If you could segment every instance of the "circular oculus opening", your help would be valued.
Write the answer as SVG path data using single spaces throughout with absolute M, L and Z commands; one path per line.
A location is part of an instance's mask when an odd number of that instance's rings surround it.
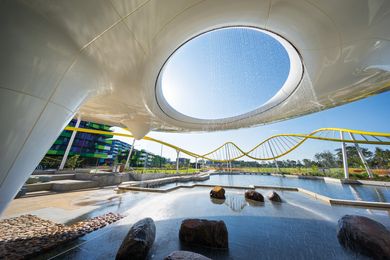
M 294 91 L 302 78 L 303 68 L 300 57 L 295 48 L 283 38 L 269 31 L 251 27 L 228 27 L 205 32 L 189 40 L 180 46 L 167 60 L 160 71 L 156 86 L 156 96 L 158 104 L 165 114 L 177 120 L 190 122 L 199 121 L 214 121 L 230 119 L 236 119 L 262 112 L 280 103 Z

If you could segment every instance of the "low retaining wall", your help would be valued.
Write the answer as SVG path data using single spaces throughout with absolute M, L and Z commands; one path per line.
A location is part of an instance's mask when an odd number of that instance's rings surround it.
M 79 172 L 75 174 L 75 179 L 78 180 L 87 180 L 96 182 L 99 186 L 108 186 L 117 185 L 123 182 L 127 182 L 130 178 L 129 174 L 125 173 L 124 174 L 120 173 L 98 173 L 94 174 L 90 173 L 79 173 Z
M 29 184 L 24 186 L 24 189 L 25 187 L 27 192 L 45 191 L 50 191 L 52 188 L 53 183 L 36 183 L 34 184 Z
M 87 189 L 94 188 L 98 187 L 98 183 L 93 181 L 67 180 L 61 180 L 63 181 L 54 182 L 52 186 L 52 190 L 54 191 L 61 192 L 65 192 L 77 190 Z
M 125 173 L 129 175 L 129 181 L 144 181 L 158 179 L 174 177 L 179 176 L 194 176 L 194 174 L 193 173 L 185 174 L 176 174 L 158 173 L 145 173 L 147 174 L 136 173 L 128 172 L 130 173 Z
M 209 174 L 200 174 L 196 175 L 188 175 L 184 176 L 180 175 L 181 176 L 165 177 L 157 179 L 153 179 L 137 181 L 132 181 L 121 183 L 123 184 L 118 187 L 124 187 L 128 186 L 135 187 L 146 187 L 146 188 L 150 187 L 154 187 L 170 183 L 180 182 L 199 181 L 203 181 L 209 179 Z

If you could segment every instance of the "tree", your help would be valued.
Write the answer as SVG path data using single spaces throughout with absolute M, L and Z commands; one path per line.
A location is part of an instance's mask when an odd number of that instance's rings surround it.
M 80 155 L 78 154 L 74 155 L 73 156 L 68 158 L 65 164 L 66 167 L 69 168 L 74 169 L 79 166 L 82 161 L 83 161 L 83 159 L 79 159 Z
M 301 161 L 299 159 L 297 162 L 297 167 L 300 167 L 298 168 L 303 167 L 303 165 Z
M 355 146 L 346 146 L 346 150 L 348 161 L 348 166 L 358 168 L 363 166 L 357 150 Z M 338 148 L 339 149 L 335 149 L 336 153 L 337 162 L 340 167 L 342 167 L 343 162 L 342 149 Z M 360 148 L 361 151 L 366 160 L 370 160 L 372 156 L 372 152 L 370 151 L 366 148 Z
M 370 162 L 371 166 L 377 168 L 389 168 L 390 166 L 390 150 L 386 149 L 387 150 L 384 150 L 378 147 L 376 147 L 374 153 L 374 154 Z
M 319 153 L 315 154 L 315 159 L 316 159 L 319 166 L 326 168 L 330 168 L 338 166 L 337 165 L 335 157 L 330 151 L 326 151 Z
M 316 163 L 309 159 L 303 159 L 302 161 L 304 166 L 307 168 L 313 167 L 312 166 Z
M 130 166 L 135 167 L 137 167 L 141 165 L 142 163 L 140 159 L 141 155 L 141 152 L 135 149 L 134 149 L 130 159 Z

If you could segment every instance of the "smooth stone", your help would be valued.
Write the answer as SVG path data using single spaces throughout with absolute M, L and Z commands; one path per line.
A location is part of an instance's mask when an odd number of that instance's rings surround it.
M 175 251 L 171 253 L 171 254 L 164 258 L 164 260 L 211 260 L 211 259 L 200 254 L 188 251 Z
M 338 222 L 338 231 L 337 236 L 341 245 L 354 251 L 374 258 L 375 259 L 390 259 L 390 232 L 385 226 L 378 222 L 366 217 L 354 215 L 344 215 Z
M 268 197 L 268 199 L 274 202 L 282 202 L 282 200 L 278 194 L 279 193 L 277 193 L 274 191 L 273 191 L 269 193 L 267 197 Z
M 117 253 L 116 258 L 117 260 L 132 259 L 137 260 L 146 259 L 148 253 L 154 242 L 156 233 L 156 228 L 154 222 L 151 218 L 144 218 L 135 223 L 130 229 L 128 233 L 122 243 Z
M 216 248 L 228 248 L 228 232 L 225 224 L 223 221 L 219 221 L 202 219 L 186 219 L 182 221 L 180 228 L 179 235 L 180 240 L 185 243 L 194 245 L 198 245 Z
M 260 202 L 264 202 L 264 198 L 263 195 L 256 191 L 252 190 L 249 190 L 245 192 L 245 198 L 251 200 Z
M 210 192 L 210 197 L 212 198 L 221 199 L 225 199 L 225 191 L 223 187 L 219 186 L 215 186 Z

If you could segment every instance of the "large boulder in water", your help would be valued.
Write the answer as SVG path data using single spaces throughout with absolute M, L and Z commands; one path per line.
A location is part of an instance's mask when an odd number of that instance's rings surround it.
M 212 198 L 221 199 L 225 199 L 225 191 L 223 187 L 219 186 L 215 186 L 210 192 L 210 197 Z
M 182 221 L 179 233 L 179 237 L 181 241 L 188 244 L 204 246 L 216 248 L 228 248 L 228 232 L 225 223 L 222 221 L 209 220 L 201 219 L 186 219 Z
M 171 254 L 164 258 L 164 260 L 211 260 L 210 258 L 203 256 L 203 255 L 188 251 L 175 251 L 171 253 Z
M 250 190 L 245 192 L 245 198 L 251 200 L 260 202 L 264 202 L 264 197 L 258 192 L 254 190 Z
M 279 195 L 279 194 L 274 191 L 271 192 L 267 195 L 268 199 L 272 201 L 273 202 L 282 202 L 282 200 Z
M 354 251 L 371 257 L 375 259 L 390 259 L 390 231 L 386 229 L 386 227 L 380 223 L 366 217 L 354 215 L 344 215 L 338 222 L 338 231 L 337 236 L 341 245 Z
M 145 218 L 135 223 L 131 228 L 122 243 L 117 253 L 116 258 L 118 260 L 132 259 L 137 260 L 146 259 L 148 253 L 154 242 L 156 233 L 156 228 L 154 222 L 151 218 Z

